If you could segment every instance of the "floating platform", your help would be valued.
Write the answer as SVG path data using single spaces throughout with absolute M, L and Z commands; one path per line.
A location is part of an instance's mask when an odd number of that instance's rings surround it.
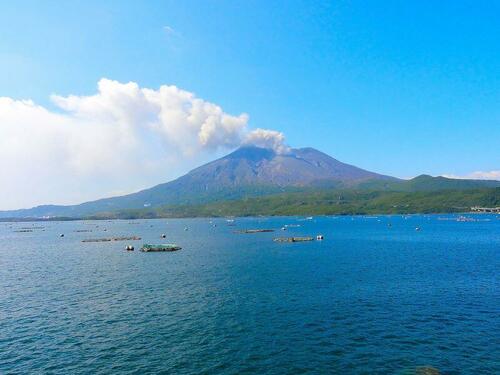
M 128 240 L 134 241 L 141 240 L 141 237 L 133 236 L 131 237 L 123 237 L 107 238 L 89 239 L 85 239 L 81 241 L 84 242 L 101 242 L 120 241 L 130 241 Z
M 113 240 L 110 238 L 101 238 L 99 239 L 85 239 L 81 241 L 85 243 L 88 242 L 109 242 Z
M 130 240 L 134 241 L 141 240 L 141 237 L 136 236 L 133 236 L 129 237 L 116 237 L 111 239 L 114 241 L 125 241 Z
M 177 251 L 182 249 L 181 247 L 175 244 L 162 244 L 158 245 L 144 244 L 140 250 L 143 252 L 170 252 Z
M 273 232 L 276 230 L 272 229 L 246 229 L 248 230 L 235 231 L 235 233 L 248 234 L 256 233 L 269 232 Z
M 274 239 L 275 242 L 303 242 L 312 241 L 315 239 L 312 237 L 279 237 Z

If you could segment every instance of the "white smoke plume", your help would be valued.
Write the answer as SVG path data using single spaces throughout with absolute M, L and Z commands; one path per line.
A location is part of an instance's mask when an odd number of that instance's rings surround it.
M 162 85 L 158 90 L 139 87 L 135 82 L 123 83 L 102 78 L 98 84 L 98 93 L 90 96 L 52 96 L 52 100 L 60 110 L 53 111 L 27 100 L 16 100 L 0 96 L 0 209 L 12 209 L 44 203 L 72 203 L 129 192 L 170 180 L 203 162 L 208 161 L 219 153 L 233 149 L 242 144 L 251 144 L 273 148 L 278 152 L 286 150 L 283 133 L 262 129 L 250 130 L 248 125 L 249 117 L 244 113 L 236 116 L 225 113 L 221 107 L 197 97 L 192 93 L 173 86 Z
M 285 137 L 283 133 L 277 131 L 258 128 L 252 131 L 247 134 L 244 140 L 244 144 L 251 144 L 260 147 L 273 149 L 276 153 L 280 154 L 284 154 L 288 153 L 290 149 L 285 143 Z

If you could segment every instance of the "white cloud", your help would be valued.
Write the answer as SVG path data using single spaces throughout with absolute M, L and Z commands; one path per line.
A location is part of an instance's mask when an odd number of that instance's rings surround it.
M 167 39 L 173 40 L 177 39 L 178 40 L 183 37 L 182 36 L 177 30 L 170 26 L 166 25 L 162 28 Z
M 177 33 L 173 28 L 167 25 L 163 26 L 163 28 L 164 32 L 168 35 L 176 35 Z
M 491 180 L 500 180 L 500 170 L 494 170 L 490 171 L 477 171 L 464 175 L 461 176 L 452 174 L 444 174 L 443 177 L 459 179 L 470 179 Z
M 0 99 L 0 209 L 11 209 L 45 203 L 74 203 L 106 196 L 115 191 L 133 191 L 167 181 L 208 160 L 221 153 L 248 143 L 285 150 L 283 133 L 260 129 L 252 131 L 248 128 L 248 115 L 243 113 L 237 116 L 227 114 L 217 105 L 196 97 L 193 93 L 171 86 L 162 86 L 157 90 L 141 88 L 135 83 L 131 82 L 125 84 L 102 78 L 98 84 L 98 93 L 90 96 L 52 96 L 52 101 L 63 111 L 51 111 L 30 101 L 15 100 L 5 97 Z
M 163 28 L 166 33 L 173 33 L 175 32 L 173 28 L 167 25 L 166 24 Z

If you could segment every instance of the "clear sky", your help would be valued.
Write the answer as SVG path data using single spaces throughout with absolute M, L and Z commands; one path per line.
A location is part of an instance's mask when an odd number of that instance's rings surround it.
M 65 130 L 53 130 L 53 122 L 108 124 L 117 107 L 141 108 L 131 115 L 136 127 L 132 134 L 141 134 L 158 153 L 165 153 L 165 142 L 170 144 L 174 125 L 158 130 L 169 139 L 158 145 L 145 130 L 138 130 L 156 109 L 144 110 L 158 101 L 148 95 L 147 104 L 120 100 L 106 107 L 120 85 L 134 81 L 138 88 L 157 92 L 162 85 L 175 86 L 183 92 L 170 96 L 164 107 L 171 108 L 178 95 L 192 93 L 204 103 L 213 103 L 224 111 L 216 124 L 224 135 L 209 135 L 212 146 L 174 146 L 183 155 L 183 162 L 164 155 L 158 159 L 166 163 L 161 174 L 152 165 L 150 175 L 135 174 L 131 168 L 127 182 L 120 178 L 107 185 L 86 185 L 91 179 L 88 170 L 62 169 L 58 172 L 45 172 L 31 182 L 42 185 L 47 178 L 69 188 L 64 176 L 87 176 L 77 183 L 89 194 L 62 196 L 53 185 L 52 192 L 29 198 L 29 190 L 13 199 L 24 174 L 5 171 L 22 157 L 14 151 L 0 155 L 5 160 L 1 179 L 12 181 L 10 190 L 0 192 L 10 197 L 0 201 L 0 209 L 41 203 L 70 203 L 107 194 L 121 193 L 165 181 L 236 146 L 234 127 L 245 133 L 260 127 L 284 133 L 287 144 L 293 147 L 312 146 L 352 165 L 399 177 L 411 177 L 423 173 L 454 176 L 500 176 L 500 1 L 2 1 L 0 14 L 0 96 L 14 100 L 0 106 L 0 131 L 13 151 L 41 145 L 50 154 L 55 142 L 71 144 L 61 135 Z M 66 150 L 48 161 L 46 155 L 28 154 L 20 168 L 73 158 L 72 166 L 88 163 Z M 20 99 L 31 100 L 43 114 L 34 113 L 26 118 Z M 92 139 L 113 138 L 112 130 L 101 137 L 99 128 L 92 130 L 90 142 L 80 133 L 71 136 L 92 143 Z M 46 122 L 47 129 L 33 129 L 25 121 Z M 103 77 L 110 84 L 98 92 L 97 84 Z M 22 127 L 27 143 L 13 129 Z M 89 161 L 87 169 L 99 169 Z M 50 116 L 67 116 L 53 121 Z M 143 159 L 145 163 L 154 164 L 155 160 Z M 127 138 L 125 148 L 134 142 Z

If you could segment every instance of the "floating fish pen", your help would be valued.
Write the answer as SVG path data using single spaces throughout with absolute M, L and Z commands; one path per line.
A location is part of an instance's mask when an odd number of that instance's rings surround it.
M 141 240 L 141 237 L 133 236 L 129 237 L 116 237 L 111 240 L 116 241 L 123 241 L 130 240 L 134 241 Z
M 141 240 L 141 237 L 133 236 L 131 237 L 123 237 L 107 238 L 89 239 L 85 239 L 81 241 L 84 242 L 102 242 L 121 241 L 126 241 L 133 240 L 131 241 Z
M 312 237 L 279 237 L 274 239 L 275 242 L 303 242 L 312 241 L 315 239 Z
M 273 232 L 276 230 L 272 229 L 246 229 L 248 230 L 235 231 L 235 233 L 248 234 L 256 233 L 269 232 Z
M 109 242 L 113 240 L 110 238 L 101 238 L 99 239 L 85 239 L 81 241 L 85 243 L 90 242 Z
M 140 250 L 143 252 L 170 252 L 177 251 L 182 249 L 181 247 L 175 244 L 162 244 L 158 245 L 144 244 Z

